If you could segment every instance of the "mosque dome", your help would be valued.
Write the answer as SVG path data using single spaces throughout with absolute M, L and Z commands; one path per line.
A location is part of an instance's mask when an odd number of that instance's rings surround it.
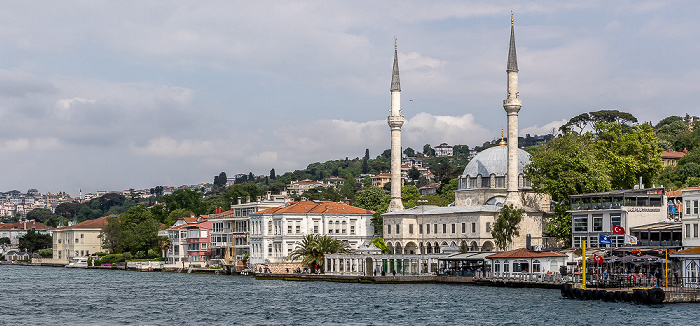
M 506 146 L 495 146 L 480 152 L 468 163 L 462 175 L 467 176 L 475 177 L 480 174 L 483 178 L 494 174 L 497 176 L 503 176 L 507 174 L 507 159 L 508 155 Z M 518 149 L 518 173 L 521 174 L 525 166 L 530 163 L 530 154 L 521 149 Z
M 508 168 L 507 163 L 508 152 L 506 146 L 495 146 L 480 152 L 468 163 L 460 178 L 459 189 L 480 188 L 505 188 L 505 178 Z M 518 174 L 520 186 L 529 186 L 529 182 L 525 185 L 520 182 L 523 178 L 523 171 L 525 166 L 530 163 L 530 154 L 521 149 L 518 149 Z

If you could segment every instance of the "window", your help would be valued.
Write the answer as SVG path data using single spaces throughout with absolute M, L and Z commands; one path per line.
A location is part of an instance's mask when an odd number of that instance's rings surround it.
M 611 221 L 611 225 L 621 226 L 621 214 L 617 213 L 619 214 L 612 214 L 610 215 Z
M 419 234 L 423 234 L 423 224 L 419 224 L 418 226 L 419 232 Z
M 693 227 L 694 231 L 693 231 L 695 239 L 696 238 L 698 238 L 698 224 L 696 223 L 692 225 L 694 226 Z
M 396 234 L 400 234 L 400 225 L 398 224 L 396 224 Z
M 689 224 L 685 224 L 686 228 L 685 237 L 689 238 L 690 236 L 691 238 L 691 225 Z M 60 239 L 59 242 L 60 244 Z
M 695 215 L 698 215 L 699 211 L 699 205 L 698 207 L 699 202 L 698 200 L 694 200 L 693 203 L 693 211 Z
M 273 244 L 268 244 L 268 254 L 271 255 L 272 255 L 273 250 L 272 245 Z
M 593 217 L 593 231 L 603 231 L 603 215 L 601 214 L 594 214 Z
M 496 274 L 500 272 L 500 260 L 499 262 L 498 260 L 494 262 L 494 271 Z
M 582 241 L 586 239 L 586 237 L 576 236 L 574 236 L 573 239 L 573 247 L 579 248 L 582 247 Z
M 268 221 L 268 233 L 270 236 L 273 232 L 273 230 L 272 221 Z
M 461 225 L 462 229 L 462 233 L 466 233 L 466 223 L 462 223 Z
M 290 224 L 288 224 L 288 234 L 291 234 L 292 232 L 292 225 Z
M 598 236 L 592 236 L 591 238 L 590 236 L 588 243 L 588 247 L 598 247 Z
M 413 224 L 409 224 L 409 234 L 413 234 L 414 229 Z
M 486 222 L 486 232 L 490 232 L 492 231 L 491 226 L 491 222 Z
M 471 232 L 473 233 L 476 233 L 476 223 L 471 223 L 471 230 L 472 228 Z
M 430 230 L 431 230 L 429 223 L 426 227 L 426 234 L 430 234 Z
M 207 244 L 205 243 L 201 243 L 201 250 L 206 250 L 207 246 Z
M 437 234 L 438 232 L 438 224 L 434 224 L 433 227 L 434 225 L 434 233 Z
M 352 224 L 350 226 L 350 234 L 353 235 L 354 235 L 356 231 L 355 230 L 355 226 L 356 225 Z
M 387 225 L 387 234 L 391 234 L 391 229 L 392 229 L 391 225 Z M 328 232 L 331 233 L 333 232 Z
M 447 224 L 442 224 L 442 233 L 445 234 L 447 233 Z
M 588 217 L 586 216 L 574 216 L 573 219 L 574 227 L 574 231 L 577 232 L 587 232 L 588 230 Z
M 685 213 L 686 215 L 690 215 L 691 213 L 691 202 L 690 200 L 686 200 L 685 203 Z
M 451 226 L 451 230 L 453 234 L 456 233 L 456 224 L 453 223 Z
M 539 260 L 534 260 L 532 266 L 532 272 L 541 272 L 541 264 Z
M 318 224 L 315 224 L 314 227 L 314 233 L 317 234 L 319 233 L 319 228 Z
M 300 232 L 301 234 L 301 227 L 300 225 L 296 225 L 295 228 L 295 233 L 299 234 Z

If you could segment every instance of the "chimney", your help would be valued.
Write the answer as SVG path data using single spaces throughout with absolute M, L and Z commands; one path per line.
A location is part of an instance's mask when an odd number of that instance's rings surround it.
M 531 251 L 532 250 L 531 239 L 531 234 L 527 234 L 526 237 L 526 248 Z
M 265 199 L 266 201 L 270 201 L 271 199 L 272 193 L 271 191 L 267 191 L 265 195 Z

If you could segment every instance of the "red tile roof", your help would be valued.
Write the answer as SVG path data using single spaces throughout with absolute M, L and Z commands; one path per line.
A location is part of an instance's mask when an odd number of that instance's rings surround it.
M 375 212 L 368 210 L 348 205 L 344 203 L 334 202 L 304 201 L 292 203 L 289 205 L 263 210 L 253 214 L 274 214 L 295 213 L 330 214 L 344 213 L 347 214 L 372 214 Z
M 519 249 L 513 250 L 499 253 L 488 256 L 487 258 L 493 259 L 494 258 L 532 258 L 555 257 L 566 257 L 567 255 L 562 253 L 551 251 L 541 251 L 541 252 L 529 250 L 526 248 L 521 248 Z
M 107 218 L 113 215 L 108 215 L 110 216 L 105 216 L 97 219 L 89 220 L 84 221 L 71 226 L 67 226 L 59 228 L 59 230 L 70 229 L 100 229 L 104 228 L 107 224 Z
M 22 222 L 8 223 L 0 224 L 0 230 L 27 230 L 32 229 L 39 230 L 56 229 L 53 227 L 47 226 L 41 223 L 34 221 L 30 221 L 28 222 Z

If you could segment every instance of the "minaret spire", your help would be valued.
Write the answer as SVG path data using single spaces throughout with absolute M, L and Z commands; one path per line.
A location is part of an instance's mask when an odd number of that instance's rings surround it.
M 401 92 L 400 85 L 399 70 L 397 52 L 397 41 L 395 38 L 395 49 L 393 67 L 391 86 L 391 92 L 396 91 Z
M 518 72 L 516 50 L 514 32 L 514 25 L 513 16 L 511 12 L 511 29 L 510 42 L 507 67 L 507 97 L 503 102 L 504 109 L 507 114 L 507 129 L 508 133 L 507 148 L 508 157 L 507 180 L 507 194 L 505 204 L 511 204 L 517 207 L 521 206 L 521 202 L 518 193 L 518 164 L 518 114 L 521 107 L 522 103 L 519 97 L 518 86 Z
M 390 114 L 387 121 L 391 131 L 391 188 L 390 195 L 391 197 L 387 212 L 391 212 L 403 210 L 403 206 L 401 198 L 401 188 L 402 184 L 401 175 L 401 154 L 402 150 L 401 145 L 401 128 L 404 123 L 404 118 L 401 114 L 400 101 L 400 87 L 399 72 L 397 50 L 397 42 L 395 38 L 395 48 L 391 88 L 391 105 Z

